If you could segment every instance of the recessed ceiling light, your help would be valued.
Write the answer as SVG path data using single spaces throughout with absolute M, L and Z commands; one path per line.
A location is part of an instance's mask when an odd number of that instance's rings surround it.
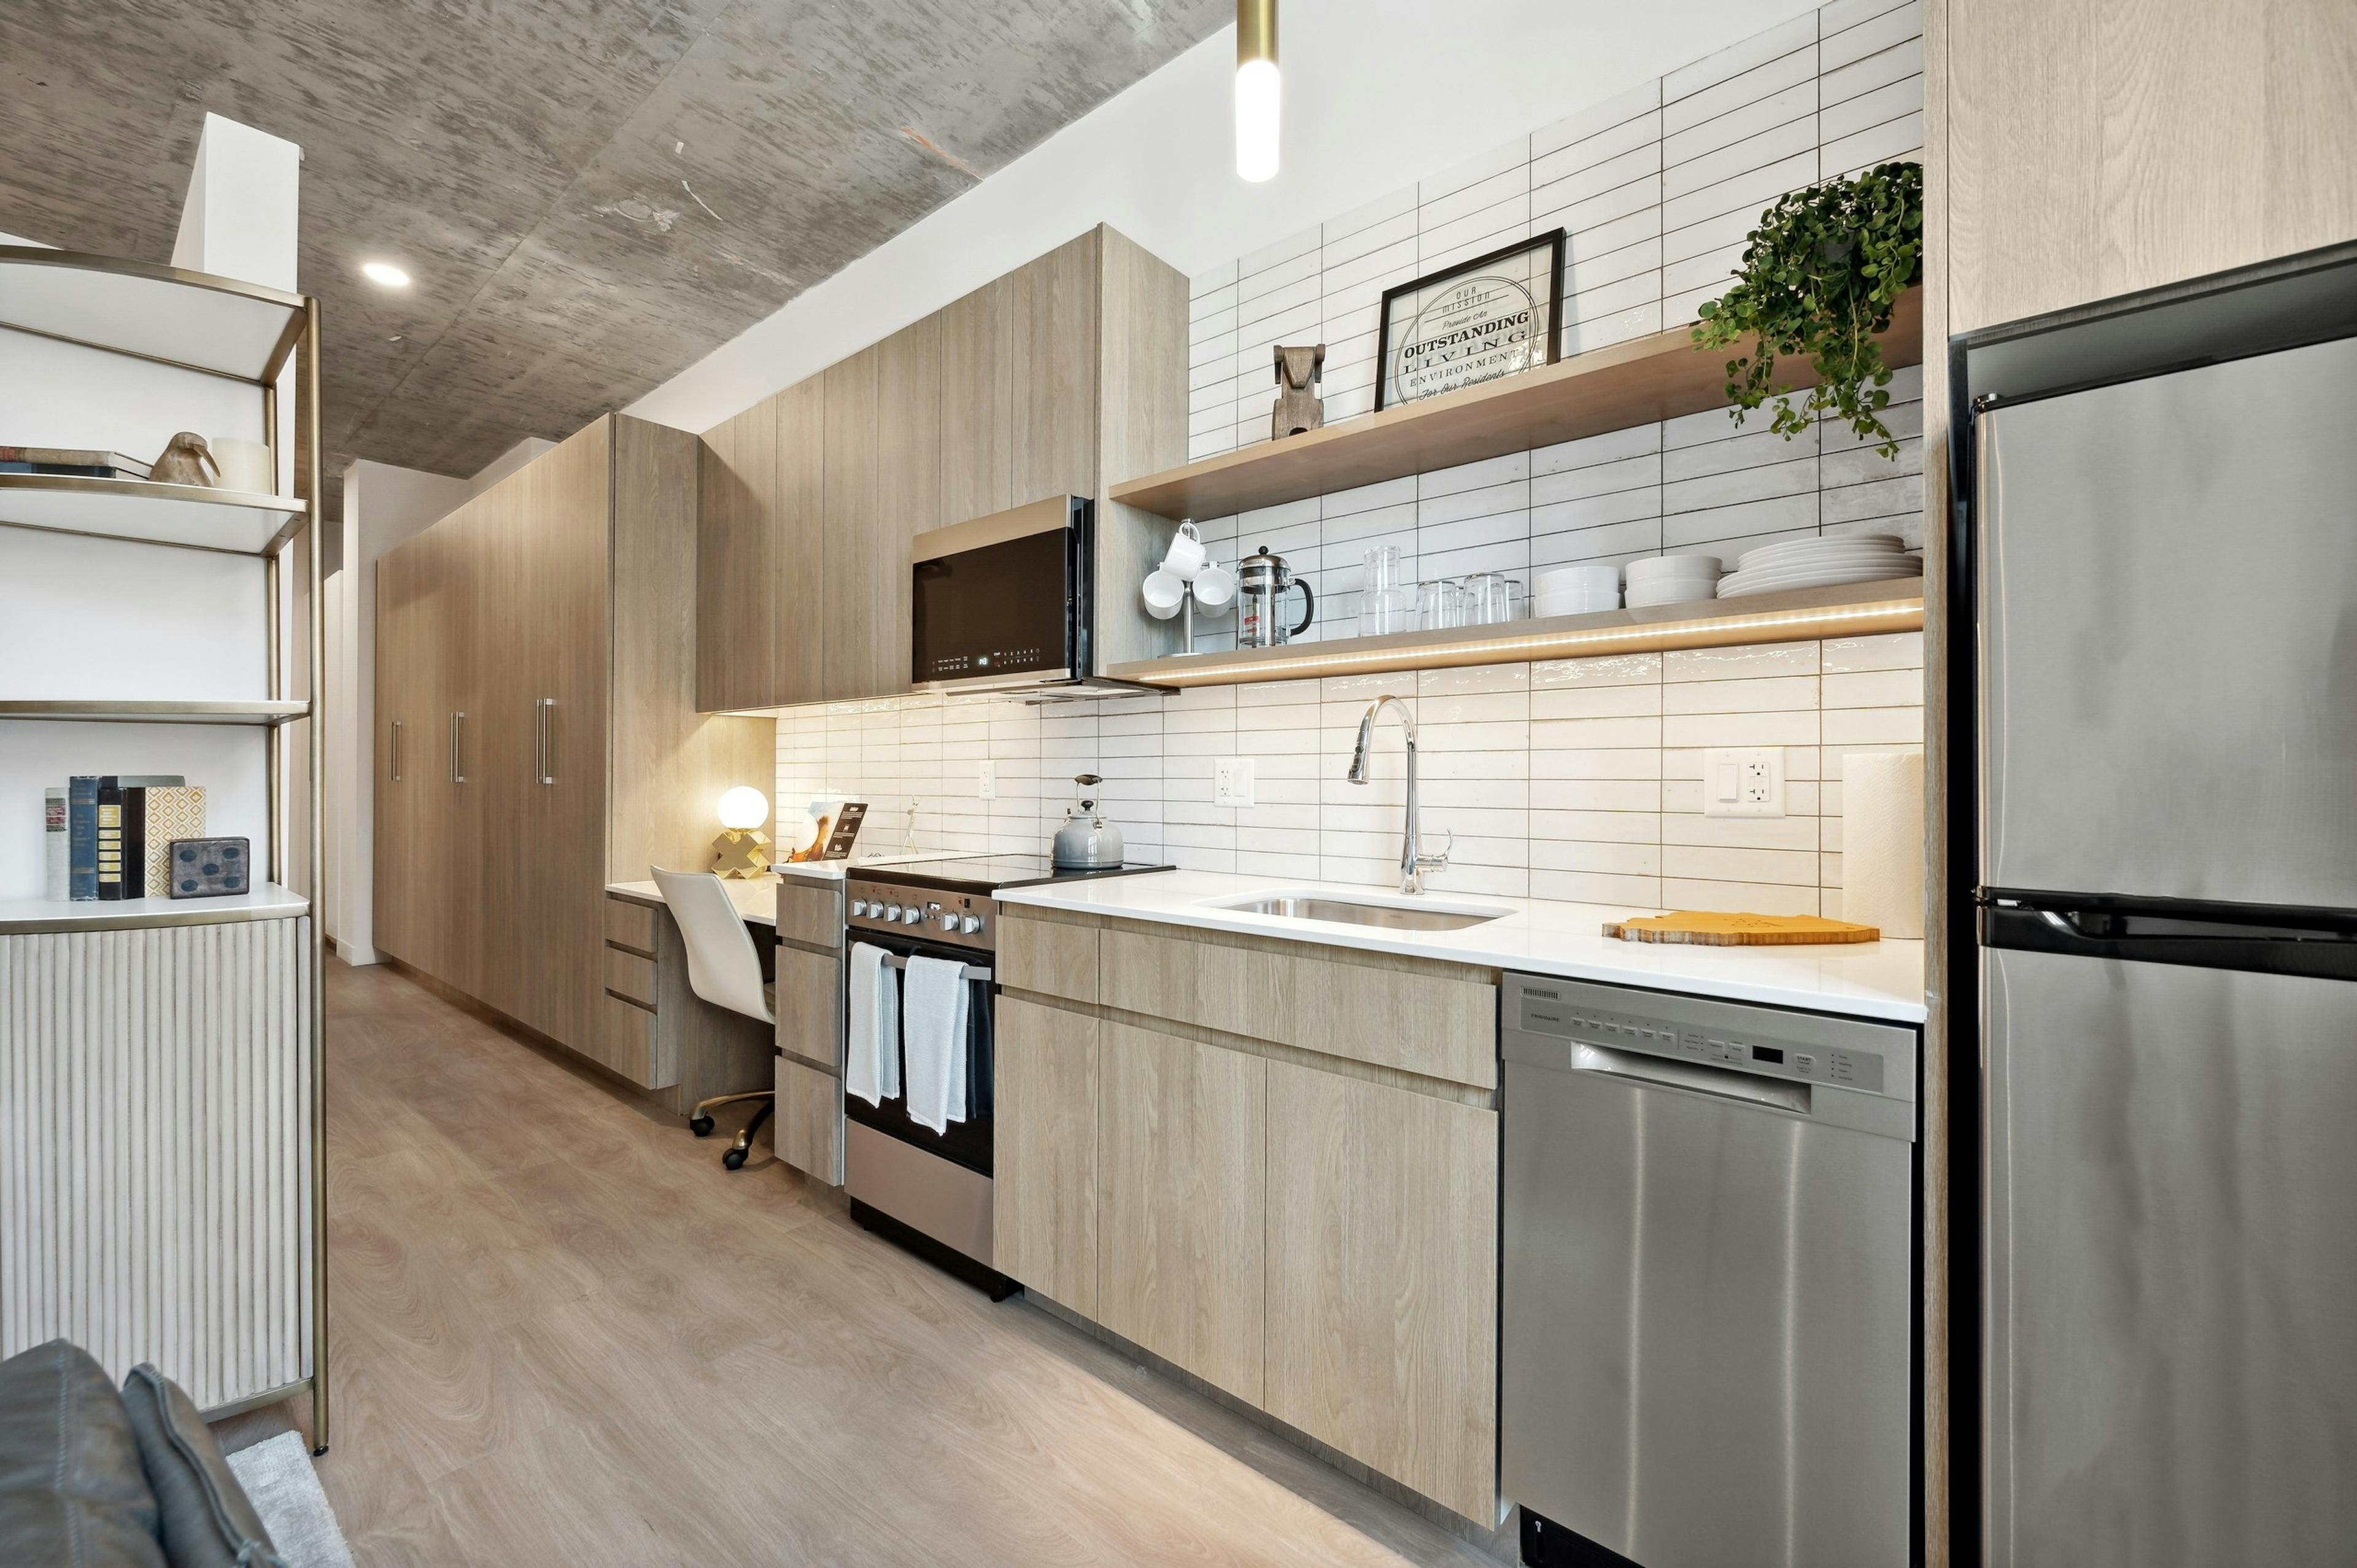
M 379 285 L 393 288 L 408 287 L 412 281 L 410 274 L 400 267 L 383 262 L 369 262 L 363 263 L 361 269 L 364 276 Z

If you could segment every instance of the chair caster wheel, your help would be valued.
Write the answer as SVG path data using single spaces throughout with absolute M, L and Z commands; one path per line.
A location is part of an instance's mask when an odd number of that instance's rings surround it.
M 723 1154 L 723 1165 L 731 1171 L 741 1169 L 747 1162 L 748 1151 L 743 1148 L 732 1147 Z
M 692 1133 L 698 1138 L 708 1136 L 714 1130 L 716 1124 L 714 1119 L 708 1115 L 698 1115 L 691 1118 L 689 1123 Z

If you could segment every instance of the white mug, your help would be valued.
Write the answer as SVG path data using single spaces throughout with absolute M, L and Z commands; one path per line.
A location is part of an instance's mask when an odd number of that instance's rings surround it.
M 1193 580 L 1192 590 L 1198 607 L 1206 611 L 1216 612 L 1225 608 L 1233 601 L 1237 589 L 1237 581 L 1233 572 L 1215 564 L 1207 564 L 1198 571 Z
M 1155 619 L 1168 619 L 1177 615 L 1189 591 L 1187 583 L 1178 575 L 1166 567 L 1150 573 L 1144 581 L 1143 591 L 1146 607 Z
M 214 436 L 208 443 L 219 469 L 218 488 L 228 490 L 264 494 L 275 493 L 275 480 L 269 448 L 262 442 L 234 437 Z
M 1163 568 L 1182 579 L 1191 579 L 1206 564 L 1208 553 L 1191 521 L 1181 523 L 1166 553 Z

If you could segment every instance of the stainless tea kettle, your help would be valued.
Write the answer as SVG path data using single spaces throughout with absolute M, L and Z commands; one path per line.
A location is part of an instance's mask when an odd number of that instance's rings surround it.
M 1236 568 L 1239 613 L 1238 647 L 1254 648 L 1282 645 L 1307 630 L 1314 618 L 1314 593 L 1308 582 L 1296 578 L 1283 557 L 1270 553 L 1264 544 L 1255 554 L 1243 558 Z M 1286 628 L 1278 601 L 1288 587 L 1299 587 L 1304 595 L 1304 608 L 1299 623 Z
M 1121 865 L 1125 855 L 1124 835 L 1119 826 L 1107 822 L 1098 811 L 1092 789 L 1102 782 L 1100 776 L 1086 773 L 1074 777 L 1081 792 L 1074 805 L 1067 808 L 1065 821 L 1053 836 L 1052 863 L 1057 869 L 1096 869 Z

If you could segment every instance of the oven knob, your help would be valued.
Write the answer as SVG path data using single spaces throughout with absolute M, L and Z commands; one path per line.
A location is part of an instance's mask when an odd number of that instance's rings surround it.
M 900 911 L 899 918 L 902 923 L 912 926 L 920 923 L 922 917 L 921 909 L 910 905 Z
M 941 910 L 933 916 L 934 922 L 943 933 L 957 931 L 960 917 L 952 910 Z
M 887 923 L 896 923 L 899 918 L 902 909 L 896 904 L 892 904 L 883 911 L 884 918 Z
M 850 913 L 853 918 L 865 918 L 868 912 L 868 905 L 865 899 L 853 899 L 850 905 Z
M 963 917 L 961 929 L 963 934 L 973 934 L 981 930 L 984 923 L 982 917 L 972 915 Z

